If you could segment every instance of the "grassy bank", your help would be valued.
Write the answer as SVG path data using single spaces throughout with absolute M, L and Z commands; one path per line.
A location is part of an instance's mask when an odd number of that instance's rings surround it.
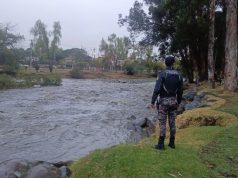
M 218 134 L 216 136 L 212 141 L 201 149 L 201 157 L 208 167 L 212 175 L 216 175 L 213 177 L 238 177 L 238 143 L 237 145 L 238 139 L 238 124 L 236 123 L 237 124 L 232 124 L 230 127 L 222 131 Z M 218 111 L 226 112 L 234 115 L 238 118 L 238 94 L 236 93 L 231 94 L 229 93 L 223 93 L 220 91 L 215 94 L 222 96 L 221 97 L 226 99 L 226 103 L 221 107 L 217 108 Z
M 139 73 L 132 75 L 127 75 L 125 72 L 121 71 L 110 71 L 92 70 L 73 70 L 70 72 L 70 76 L 71 78 L 84 79 L 143 79 L 150 78 L 152 77 L 148 74 L 144 73 Z
M 185 120 L 191 120 L 191 115 L 193 121 L 186 127 L 178 129 L 176 140 L 176 149 L 174 150 L 167 147 L 165 151 L 157 151 L 151 147 L 157 142 L 156 135 L 142 141 L 136 145 L 120 145 L 109 148 L 108 149 L 98 150 L 88 156 L 73 163 L 71 167 L 72 173 L 72 178 L 89 177 L 164 177 L 195 177 L 199 178 L 204 177 L 238 177 L 238 145 L 237 143 L 238 139 L 237 118 L 233 114 L 237 115 L 238 97 L 234 94 L 223 92 L 222 87 L 215 90 L 205 90 L 212 95 L 208 99 L 208 105 L 205 112 L 202 110 L 195 110 L 180 116 L 177 121 L 178 125 Z M 211 118 L 217 119 L 217 122 L 210 122 L 214 124 L 209 124 Z M 206 124 L 198 124 L 203 122 Z M 209 115 L 209 110 L 212 113 Z M 168 143 L 168 138 L 165 142 Z M 222 124 L 215 124 L 217 123 L 224 123 Z M 224 120 L 221 122 L 218 120 Z
M 124 73 L 126 72 L 120 71 L 111 71 L 93 70 L 77 70 L 73 72 L 72 71 L 71 69 L 54 69 L 53 72 L 53 74 L 60 76 L 63 78 L 70 78 L 89 79 L 142 79 L 152 77 L 145 73 L 140 73 L 133 75 L 128 75 Z M 25 71 L 21 71 L 26 75 L 30 75 L 34 74 L 47 75 L 51 74 L 47 68 L 43 68 L 36 72 L 35 69 L 31 68 L 32 69 L 28 69 Z
M 5 74 L 0 74 L 0 90 L 6 89 L 19 88 L 26 88 L 31 87 L 35 85 L 48 86 L 57 86 L 61 84 L 62 80 L 62 78 L 69 78 L 90 79 L 142 79 L 149 78 L 148 74 L 144 74 L 126 75 L 124 72 L 120 71 L 111 71 L 88 70 L 84 70 L 80 71 L 80 73 L 77 72 L 73 78 L 72 74 L 72 70 L 68 69 L 54 69 L 52 73 L 49 72 L 49 69 L 45 68 L 41 69 L 37 72 L 35 69 L 31 68 L 30 69 L 24 70 L 19 70 L 16 75 L 15 77 Z
M 43 75 L 41 74 L 18 74 L 16 77 L 4 74 L 1 74 L 0 77 L 0 90 L 18 88 L 27 88 L 35 86 L 58 86 L 61 84 L 62 80 L 60 76 L 56 74 Z

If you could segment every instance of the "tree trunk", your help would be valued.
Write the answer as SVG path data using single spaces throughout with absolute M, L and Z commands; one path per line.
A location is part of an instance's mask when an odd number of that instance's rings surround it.
M 214 39 L 214 35 L 215 19 L 215 0 L 210 0 L 210 14 L 209 21 L 210 19 L 209 28 L 209 33 L 208 56 L 208 78 L 209 84 L 213 87 L 211 88 L 215 88 L 214 71 Z
M 186 72 L 186 76 L 189 82 L 189 83 L 193 83 L 193 67 L 191 63 L 189 58 L 188 53 L 187 47 L 186 46 L 184 50 L 180 49 L 179 52 L 182 59 L 181 62 L 183 67 L 186 71 L 184 72 Z
M 231 91 L 235 91 L 237 88 L 236 70 L 237 66 L 237 0 L 226 0 L 226 6 L 227 10 L 226 19 L 226 36 L 225 55 L 225 81 L 224 85 L 225 89 Z

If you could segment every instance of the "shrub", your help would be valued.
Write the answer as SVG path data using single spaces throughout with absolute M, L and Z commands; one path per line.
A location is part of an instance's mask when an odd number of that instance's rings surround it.
M 127 75 L 133 75 L 139 73 L 143 73 L 146 69 L 146 67 L 144 63 L 140 63 L 137 61 L 126 61 L 124 65 L 124 70 Z
M 186 70 L 185 69 L 182 65 L 180 60 L 176 60 L 174 66 L 174 68 L 183 74 L 186 74 Z
M 165 69 L 165 66 L 163 62 L 161 61 L 156 61 L 148 60 L 144 62 L 145 67 L 146 65 L 147 71 L 148 73 L 155 77 L 156 77 L 159 70 L 161 70 Z
M 4 74 L 12 76 L 16 76 L 17 72 L 17 68 L 15 68 L 15 66 L 4 65 L 1 71 L 0 70 L 0 74 Z
M 25 87 L 31 87 L 35 85 L 40 85 L 40 76 L 34 75 L 30 75 L 32 76 L 26 76 L 23 78 L 25 81 Z
M 3 74 L 1 75 L 0 76 L 0 89 L 20 88 L 22 88 L 31 87 L 35 85 L 48 86 L 57 86 L 61 85 L 62 81 L 61 77 L 57 75 L 53 75 L 43 76 L 39 75 L 23 76 L 25 77 L 19 76 L 16 79 L 8 75 L 4 74 Z
M 0 89 L 5 89 L 14 88 L 15 86 L 15 80 L 10 76 L 6 74 L 2 74 L 1 76 L 0 74 Z
M 45 76 L 42 78 L 40 80 L 42 86 L 57 86 L 61 85 L 62 81 L 61 77 L 56 75 L 48 75 L 50 76 Z
M 71 77 L 76 79 L 80 79 L 83 78 L 83 70 L 85 66 L 85 63 L 80 63 L 75 66 L 74 67 L 72 71 L 70 73 Z
M 136 63 L 135 66 L 136 73 L 142 73 L 146 70 L 146 66 L 142 63 Z
M 136 67 L 132 64 L 127 64 L 125 67 L 125 71 L 127 75 L 134 75 L 136 72 Z

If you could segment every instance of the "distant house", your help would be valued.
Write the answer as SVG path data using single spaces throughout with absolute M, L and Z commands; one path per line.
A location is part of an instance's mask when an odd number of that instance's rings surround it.
M 74 60 L 70 58 L 65 58 L 63 62 L 62 67 L 66 69 L 72 69 L 75 63 L 75 60 Z

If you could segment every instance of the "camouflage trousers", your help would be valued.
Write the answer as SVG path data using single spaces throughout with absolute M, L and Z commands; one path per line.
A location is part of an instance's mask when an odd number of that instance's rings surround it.
M 176 124 L 175 119 L 176 121 L 176 112 L 178 105 L 176 97 L 167 97 L 165 98 L 161 98 L 157 106 L 158 112 L 158 117 L 160 128 L 160 136 L 165 137 L 166 135 L 166 128 L 167 116 L 168 118 L 170 130 L 170 137 L 174 137 L 176 133 Z

